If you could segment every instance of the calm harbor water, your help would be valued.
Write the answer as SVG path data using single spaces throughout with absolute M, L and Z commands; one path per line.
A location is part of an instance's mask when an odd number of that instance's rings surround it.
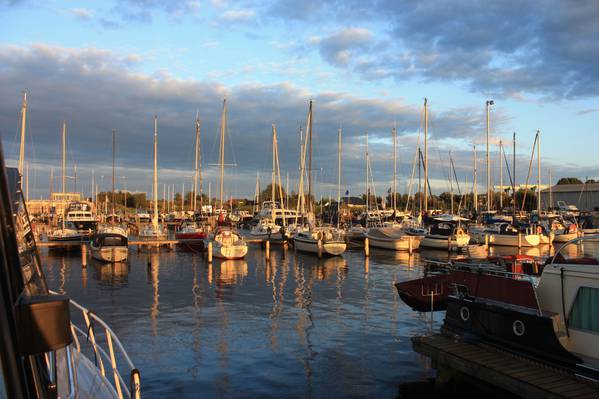
M 422 276 L 419 256 L 447 257 L 446 253 L 413 255 L 372 249 L 370 259 L 365 259 L 362 251 L 348 251 L 341 257 L 322 260 L 290 249 L 274 248 L 268 263 L 259 245 L 250 245 L 248 256 L 242 261 L 216 261 L 210 266 L 202 253 L 178 250 L 155 253 L 138 253 L 132 250 L 127 264 L 110 265 L 89 259 L 87 269 L 82 269 L 80 254 L 56 254 L 42 250 L 43 269 L 51 289 L 66 293 L 107 321 L 119 337 L 142 376 L 142 395 L 149 398 L 176 397 L 234 398 L 271 397 L 397 397 L 400 384 L 428 379 L 435 375 L 426 360 L 412 351 L 410 337 L 429 333 L 430 314 L 415 313 L 399 299 L 393 283 Z M 443 313 L 436 312 L 435 330 L 442 324 Z

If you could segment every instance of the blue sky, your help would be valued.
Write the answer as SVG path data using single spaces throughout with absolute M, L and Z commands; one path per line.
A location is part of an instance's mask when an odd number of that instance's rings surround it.
M 232 151 L 239 165 L 229 178 L 229 190 L 237 195 L 252 195 L 256 170 L 268 173 L 270 150 L 270 123 L 280 126 L 283 168 L 295 179 L 297 162 L 297 129 L 305 120 L 308 99 L 315 99 L 318 168 L 324 170 L 320 190 L 326 196 L 335 180 L 336 127 L 343 125 L 347 152 L 344 182 L 358 191 L 362 174 L 361 146 L 365 130 L 372 136 L 375 177 L 382 193 L 390 179 L 389 132 L 395 121 L 400 131 L 402 184 L 406 181 L 420 124 L 421 101 L 428 96 L 431 112 L 431 170 L 436 191 L 444 191 L 448 150 L 452 149 L 460 167 L 460 180 L 473 181 L 469 173 L 472 143 L 483 150 L 484 102 L 491 97 L 496 102 L 491 114 L 493 139 L 510 140 L 512 131 L 517 131 L 521 168 L 525 168 L 536 128 L 542 131 L 543 175 L 551 168 L 554 179 L 564 175 L 599 177 L 593 140 L 599 120 L 599 47 L 596 43 L 598 10 L 592 1 L 568 5 L 548 0 L 534 3 L 451 1 L 424 3 L 385 1 L 310 1 L 298 2 L 129 0 L 118 2 L 71 2 L 0 1 L 3 32 L 0 42 L 0 80 L 5 88 L 0 98 L 0 130 L 9 158 L 13 158 L 21 89 L 30 91 L 31 168 L 35 171 L 33 190 L 40 196 L 47 192 L 48 166 L 58 165 L 57 147 L 58 127 L 64 117 L 71 127 L 70 144 L 85 190 L 92 169 L 104 175 L 110 162 L 110 148 L 102 133 L 117 128 L 123 153 L 119 161 L 131 189 L 148 190 L 150 115 L 159 114 L 161 130 L 161 181 L 167 184 L 190 184 L 191 147 L 189 123 L 198 111 L 206 128 L 203 154 L 207 162 L 214 162 L 214 142 L 222 96 L 230 98 Z M 214 178 L 208 166 L 207 179 Z

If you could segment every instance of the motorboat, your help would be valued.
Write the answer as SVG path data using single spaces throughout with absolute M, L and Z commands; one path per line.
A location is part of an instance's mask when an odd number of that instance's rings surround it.
M 252 238 L 259 239 L 265 241 L 267 240 L 273 243 L 283 243 L 286 238 L 286 230 L 281 226 L 276 224 L 269 218 L 263 218 L 252 228 L 249 234 Z
M 0 258 L 4 260 L 0 266 L 0 274 L 5 283 L 0 286 L 0 329 L 3 337 L 0 350 L 2 393 L 9 398 L 134 398 L 141 398 L 141 384 L 140 373 L 131 360 L 114 331 L 98 315 L 68 297 L 49 290 L 40 260 L 20 184 L 19 172 L 15 169 L 5 169 L 3 157 L 0 153 L 0 236 L 3 244 L 0 248 Z
M 430 226 L 429 231 L 420 242 L 420 247 L 435 249 L 455 250 L 467 247 L 470 242 L 470 236 L 465 229 L 461 226 L 461 222 L 467 220 L 467 219 L 452 215 L 439 215 L 431 219 L 432 225 Z
M 121 227 L 114 225 L 109 225 L 100 227 L 92 238 L 89 245 L 93 258 L 104 262 L 117 263 L 126 261 L 128 257 L 128 236 L 126 230 Z
M 457 285 L 455 292 L 448 296 L 446 316 L 442 331 L 458 337 L 468 337 L 500 348 L 515 354 L 576 375 L 584 379 L 599 382 L 599 320 L 597 316 L 599 305 L 599 235 L 574 239 L 561 246 L 546 264 L 538 282 L 504 278 L 503 298 L 495 299 L 480 296 L 475 290 L 463 285 Z M 515 284 L 524 284 L 529 298 L 534 298 L 531 304 L 513 300 L 512 290 Z
M 75 227 L 82 235 L 91 236 L 96 229 L 97 225 L 97 219 L 92 210 L 92 205 L 84 202 L 71 202 L 66 212 L 65 221 L 68 223 L 72 223 Z

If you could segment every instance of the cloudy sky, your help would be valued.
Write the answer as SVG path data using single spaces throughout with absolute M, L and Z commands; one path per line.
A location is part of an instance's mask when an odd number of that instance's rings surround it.
M 17 138 L 22 90 L 29 90 L 28 157 L 31 197 L 47 196 L 51 167 L 58 175 L 61 122 L 67 120 L 70 166 L 77 165 L 78 189 L 89 194 L 92 169 L 103 189 L 110 187 L 111 129 L 117 129 L 117 158 L 119 187 L 149 192 L 151 184 L 152 116 L 158 115 L 160 184 L 191 187 L 195 115 L 201 118 L 203 163 L 207 182 L 215 189 L 218 127 L 223 98 L 227 98 L 230 142 L 226 146 L 227 163 L 238 165 L 227 169 L 227 191 L 236 196 L 253 196 L 256 172 L 264 176 L 263 187 L 270 177 L 271 125 L 277 124 L 283 173 L 288 173 L 292 186 L 298 177 L 299 129 L 305 126 L 309 99 L 314 101 L 314 167 L 319 194 L 329 196 L 336 183 L 337 129 L 343 127 L 344 188 L 356 193 L 364 191 L 364 141 L 368 131 L 376 190 L 383 193 L 390 185 L 392 173 L 391 128 L 396 125 L 399 135 L 399 188 L 405 192 L 422 126 L 422 103 L 427 96 L 430 108 L 430 170 L 434 191 L 448 191 L 448 163 L 451 150 L 462 189 L 472 185 L 472 145 L 479 149 L 479 182 L 484 185 L 485 100 L 494 99 L 491 116 L 493 179 L 498 180 L 497 142 L 506 141 L 510 157 L 512 132 L 517 132 L 518 180 L 525 178 L 535 131 L 540 128 L 544 180 L 551 170 L 553 182 L 562 176 L 599 177 L 596 155 L 596 129 L 599 124 L 599 5 L 594 1 L 502 1 L 494 2 L 459 0 L 426 2 L 347 0 L 260 1 L 180 0 L 65 1 L 0 0 L 0 17 L 3 26 L 0 44 L 0 130 L 5 154 L 13 165 L 18 154 Z

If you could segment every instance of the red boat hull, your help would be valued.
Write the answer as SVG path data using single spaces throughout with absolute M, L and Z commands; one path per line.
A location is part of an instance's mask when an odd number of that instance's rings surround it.
M 425 277 L 395 284 L 401 299 L 413 309 L 417 311 L 431 311 L 431 294 L 433 294 L 433 310 L 445 310 L 447 306 L 447 298 L 449 294 L 454 293 L 456 285 L 465 287 L 470 295 L 536 309 L 538 306 L 532 285 L 529 281 L 488 274 L 456 270 L 449 273 Z

